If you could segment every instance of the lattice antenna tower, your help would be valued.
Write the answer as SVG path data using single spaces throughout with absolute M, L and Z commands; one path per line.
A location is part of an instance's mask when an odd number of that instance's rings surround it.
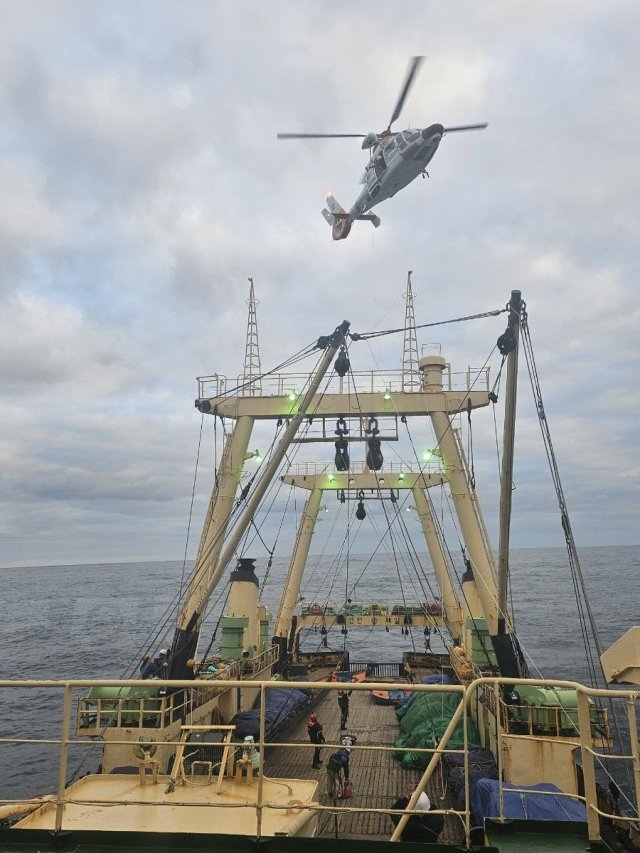
M 402 368 L 402 391 L 421 391 L 421 377 L 418 365 L 419 360 L 413 296 L 411 279 L 412 271 L 410 270 L 407 277 L 407 290 L 405 294 L 406 307 L 405 314 L 405 326 Z
M 249 278 L 250 286 L 250 293 L 247 304 L 249 308 L 247 327 L 245 355 L 243 377 L 243 383 L 249 383 L 243 390 L 244 395 L 262 395 L 261 373 L 256 308 L 259 303 L 255 298 L 253 278 Z

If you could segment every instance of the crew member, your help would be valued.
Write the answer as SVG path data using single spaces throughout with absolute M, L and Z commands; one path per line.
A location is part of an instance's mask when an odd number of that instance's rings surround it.
M 347 692 L 346 690 L 338 690 L 338 700 L 341 716 L 341 731 L 346 730 L 349 711 L 349 698 L 351 691 Z
M 346 747 L 352 743 L 349 739 L 343 739 L 343 747 L 332 754 L 327 764 L 327 789 L 329 797 L 334 797 L 339 789 L 341 798 L 344 794 L 343 776 L 345 781 L 349 781 L 349 767 L 350 749 Z
M 149 655 L 145 653 L 142 656 L 140 667 L 142 679 L 155 678 L 166 678 L 168 673 L 169 658 L 171 653 L 170 648 L 162 648 L 159 652 L 157 657 L 151 660 Z
M 424 812 L 424 814 L 411 815 L 406 823 L 401 835 L 401 841 L 406 842 L 436 842 L 444 826 L 444 816 L 440 814 L 429 814 L 431 803 L 426 793 L 422 791 L 415 805 L 415 810 Z M 402 810 L 406 809 L 415 788 L 411 788 L 407 795 L 400 798 L 391 806 L 395 810 Z M 392 821 L 396 827 L 402 816 L 398 815 L 389 815 Z
M 311 713 L 308 723 L 308 732 L 311 743 L 316 745 L 314 752 L 312 766 L 315 769 L 320 769 L 322 763 L 320 759 L 321 750 L 319 744 L 323 744 L 325 740 L 323 733 L 323 725 L 318 722 L 316 713 Z

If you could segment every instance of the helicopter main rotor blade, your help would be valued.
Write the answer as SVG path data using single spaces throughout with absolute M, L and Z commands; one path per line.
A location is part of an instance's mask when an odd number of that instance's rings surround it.
M 417 73 L 424 59 L 424 56 L 413 56 L 408 68 L 406 78 L 387 129 L 390 130 L 392 124 L 396 121 L 400 114 L 407 96 L 411 88 Z
M 277 133 L 277 139 L 307 139 L 330 138 L 365 138 L 367 134 L 326 134 L 304 133 Z
M 477 124 L 463 126 L 445 127 L 443 132 L 446 133 L 461 131 L 485 129 L 488 125 L 488 123 L 483 123 Z

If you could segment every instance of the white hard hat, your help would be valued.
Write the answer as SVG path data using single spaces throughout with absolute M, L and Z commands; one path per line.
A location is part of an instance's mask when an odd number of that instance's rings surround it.
M 430 799 L 426 793 L 422 792 L 419 797 L 415 805 L 415 809 L 423 811 L 429 811 L 431 807 Z
M 162 648 L 161 650 L 160 648 L 159 655 L 162 656 L 166 656 L 168 652 L 168 649 L 164 648 Z

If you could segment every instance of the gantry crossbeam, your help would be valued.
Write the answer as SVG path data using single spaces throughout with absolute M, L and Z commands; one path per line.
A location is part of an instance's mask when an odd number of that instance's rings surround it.
M 427 416 L 435 412 L 442 412 L 452 416 L 467 409 L 470 405 L 472 409 L 486 406 L 490 403 L 487 391 L 473 391 L 461 390 L 436 393 L 394 392 L 390 399 L 385 399 L 380 393 L 338 394 L 315 395 L 306 414 L 312 417 L 330 417 L 351 416 L 382 417 L 392 415 Z M 197 408 L 205 413 L 214 414 L 234 419 L 244 415 L 259 420 L 291 418 L 299 408 L 299 400 L 291 401 L 287 396 L 275 395 L 271 396 L 243 396 L 198 398 L 195 403 Z

